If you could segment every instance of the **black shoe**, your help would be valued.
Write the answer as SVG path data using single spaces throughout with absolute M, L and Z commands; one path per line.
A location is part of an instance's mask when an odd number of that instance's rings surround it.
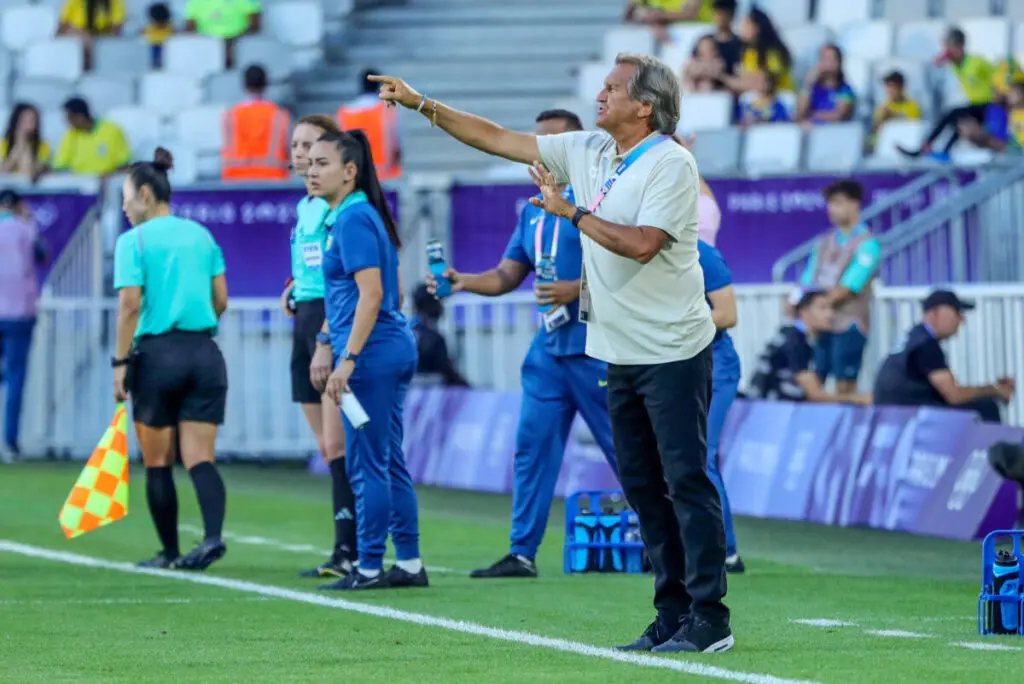
M 638 639 L 630 644 L 616 647 L 616 650 L 625 651 L 651 651 L 670 640 L 674 634 L 687 626 L 689 622 L 689 616 L 684 617 L 682 621 L 666 618 L 659 616 L 649 625 Z
M 357 568 L 345 577 L 335 582 L 328 584 L 319 586 L 318 589 L 323 590 L 365 590 L 389 588 L 388 579 L 388 574 L 381 572 L 372 578 L 362 574 Z
M 895 147 L 898 152 L 904 156 L 910 158 L 917 158 L 921 156 L 924 150 L 921 149 L 915 150 L 910 149 L 902 145 L 896 145 Z
M 180 559 L 179 563 L 179 567 L 184 570 L 203 571 L 226 554 L 226 545 L 220 539 L 212 539 L 204 541 L 191 551 Z
M 524 558 L 514 554 L 509 554 L 489 567 L 475 570 L 470 573 L 470 578 L 511 578 L 515 577 L 526 578 L 536 578 L 538 573 L 533 559 Z
M 179 568 L 181 559 L 180 556 L 171 556 L 162 551 L 151 559 L 137 563 L 135 567 L 171 570 Z
M 735 554 L 726 558 L 725 566 L 727 573 L 741 574 L 745 572 L 745 566 L 741 557 L 737 554 Z
M 342 578 L 348 575 L 353 570 L 353 564 L 351 560 L 336 550 L 328 560 L 315 568 L 298 573 L 300 577 L 309 578 L 316 578 L 331 577 Z
M 395 564 L 387 573 L 385 580 L 390 587 L 411 587 L 424 588 L 429 586 L 429 582 L 426 570 L 422 566 L 418 573 L 411 573 L 403 569 Z
M 694 617 L 683 625 L 671 639 L 651 649 L 656 653 L 673 653 L 680 652 L 703 653 L 712 653 L 728 651 L 734 646 L 734 638 L 728 625 L 715 625 L 700 617 Z

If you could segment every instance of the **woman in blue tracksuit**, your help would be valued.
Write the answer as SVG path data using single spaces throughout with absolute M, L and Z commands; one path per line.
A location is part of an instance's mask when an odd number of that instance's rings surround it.
M 727 549 L 726 569 L 730 572 L 743 572 L 745 568 L 738 553 L 730 505 L 719 468 L 718 449 L 727 415 L 737 393 L 741 373 L 739 358 L 727 329 L 735 326 L 737 321 L 736 301 L 730 271 L 719 251 L 702 240 L 698 242 L 700 264 L 704 274 L 706 296 L 712 311 L 712 316 L 718 331 L 713 342 L 713 394 L 708 416 L 707 445 L 707 471 L 720 496 L 726 533 Z
M 352 573 L 322 589 L 355 590 L 429 585 L 420 557 L 417 501 L 402 449 L 404 400 L 417 365 L 416 343 L 408 323 L 401 311 L 401 287 L 398 272 L 399 236 L 375 170 L 368 140 L 360 130 L 349 133 L 326 133 L 309 150 L 308 186 L 311 194 L 325 199 L 330 209 L 326 222 L 330 229 L 323 256 L 326 318 L 311 365 L 311 380 L 337 404 L 342 404 L 342 395 L 350 392 L 364 409 L 370 421 L 358 427 L 352 423 L 352 414 L 344 415 L 347 472 L 355 494 L 359 566 Z M 383 558 L 389 530 L 397 559 L 397 564 L 384 574 Z

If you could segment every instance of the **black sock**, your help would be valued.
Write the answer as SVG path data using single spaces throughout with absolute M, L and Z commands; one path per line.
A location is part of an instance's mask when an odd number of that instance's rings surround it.
M 220 540 L 221 536 L 226 506 L 226 493 L 224 483 L 215 465 L 210 462 L 204 462 L 195 466 L 189 471 L 196 493 L 203 520 L 205 532 L 205 540 Z
M 172 468 L 168 467 L 146 468 L 146 487 L 147 501 L 158 536 L 163 546 L 163 552 L 168 557 L 174 559 L 180 556 L 178 536 L 178 503 Z
M 350 559 L 355 557 L 357 546 L 357 532 L 355 514 L 355 499 L 346 470 L 345 458 L 333 460 L 329 465 L 332 483 L 332 499 L 335 534 L 335 551 Z

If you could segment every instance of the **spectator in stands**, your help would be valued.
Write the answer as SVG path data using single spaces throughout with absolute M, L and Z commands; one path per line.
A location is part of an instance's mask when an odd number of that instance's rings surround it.
M 964 312 L 975 309 L 972 302 L 962 300 L 951 290 L 935 290 L 922 302 L 923 314 L 921 322 L 912 328 L 896 350 L 883 362 L 875 382 L 874 395 L 876 404 L 912 406 L 944 406 L 976 411 L 985 422 L 1001 423 L 999 401 L 1009 402 L 1015 392 L 1015 379 L 1004 377 L 989 385 L 972 387 L 959 384 L 950 369 L 940 342 L 955 336 L 964 320 Z
M 1024 83 L 1014 83 L 1011 87 L 1006 101 L 993 103 L 986 108 L 986 115 L 984 127 L 971 117 L 963 117 L 958 124 L 959 136 L 980 148 L 999 153 L 1020 154 L 1024 148 Z
M 156 69 L 162 69 L 163 45 L 176 31 L 173 23 L 170 9 L 166 3 L 158 2 L 150 6 L 148 11 L 149 21 L 142 31 L 143 36 L 151 48 L 151 68 Z
M 245 70 L 243 78 L 247 99 L 225 112 L 223 120 L 223 142 L 221 170 L 222 181 L 282 181 L 288 179 L 290 115 L 287 110 L 265 98 L 268 81 L 267 73 L 261 65 L 251 65 Z
M 45 261 L 45 251 L 39 239 L 35 223 L 29 210 L 15 191 L 0 191 L 0 358 L 5 368 L 3 380 L 6 384 L 5 430 L 3 441 L 0 445 L 0 460 L 9 461 L 11 456 L 19 453 L 19 424 L 32 334 L 36 318 L 36 301 L 38 297 L 37 265 Z
M 401 176 L 401 150 L 397 110 L 386 106 L 377 96 L 377 85 L 369 80 L 369 76 L 377 72 L 372 69 L 367 69 L 361 74 L 359 86 L 362 92 L 358 97 L 338 109 L 337 118 L 343 130 L 349 131 L 359 129 L 363 130 L 370 142 L 378 178 L 382 181 L 394 180 Z
M 790 120 L 790 116 L 786 106 L 777 98 L 777 85 L 776 78 L 773 74 L 766 72 L 760 72 L 754 75 L 759 87 L 741 100 L 738 109 L 737 119 L 740 126 L 744 128 L 763 123 L 771 123 L 786 122 Z
M 624 21 L 628 23 L 638 23 L 648 25 L 657 40 L 661 43 L 672 43 L 671 39 L 666 28 L 673 23 L 682 22 L 711 22 L 714 18 L 714 0 L 628 0 Z
M 413 292 L 414 317 L 410 323 L 416 338 L 418 354 L 417 378 L 420 383 L 441 384 L 448 386 L 468 387 L 470 385 L 456 368 L 449 354 L 446 339 L 438 328 L 438 323 L 444 312 L 443 303 L 429 292 L 426 283 L 420 283 Z
M 871 404 L 871 398 L 864 395 L 831 393 L 825 390 L 822 382 L 814 368 L 815 352 L 811 345 L 832 328 L 833 310 L 831 306 L 828 293 L 820 290 L 812 290 L 803 294 L 796 305 L 793 323 L 783 327 L 758 358 L 756 370 L 747 393 L 749 398 L 801 402 Z
M 125 0 L 66 0 L 62 8 L 59 19 L 58 36 L 79 36 L 83 42 L 85 70 L 91 69 L 92 57 L 92 44 L 95 37 L 120 35 L 126 18 Z
M 843 55 L 841 50 L 836 44 L 827 44 L 820 49 L 818 64 L 808 73 L 804 90 L 799 97 L 796 119 L 806 126 L 822 123 L 848 121 L 853 117 L 856 101 L 856 95 L 846 81 L 843 66 Z
M 261 0 L 188 0 L 185 10 L 185 31 L 222 39 L 226 42 L 226 66 L 232 69 L 234 62 L 233 54 L 235 40 L 243 35 L 258 34 L 261 29 Z
M 0 173 L 21 175 L 36 179 L 40 176 L 49 161 L 50 151 L 41 134 L 41 118 L 38 110 L 35 106 L 24 103 L 18 103 L 11 112 L 4 137 L 0 144 Z
M 682 75 L 683 85 L 686 92 L 708 92 L 725 89 L 722 77 L 726 72 L 725 63 L 719 52 L 718 45 L 713 35 L 708 35 L 701 38 L 695 46 L 690 59 L 684 66 Z
M 856 389 L 869 327 L 873 280 L 880 265 L 881 245 L 861 220 L 861 206 L 864 194 L 861 184 L 853 180 L 839 180 L 830 185 L 822 192 L 827 202 L 829 218 L 834 227 L 817 241 L 801 280 L 803 287 L 826 292 L 827 300 L 835 311 L 831 330 L 820 334 L 816 343 L 815 366 L 822 384 L 831 376 L 835 377 L 838 394 L 852 394 Z
M 93 175 L 104 176 L 122 169 L 129 164 L 131 157 L 131 150 L 121 128 L 111 121 L 97 119 L 93 117 L 85 100 L 79 97 L 73 97 L 65 102 L 63 107 L 69 126 L 60 143 L 53 165 L 54 170 L 83 175 Z
M 737 95 L 756 89 L 758 84 L 755 76 L 759 73 L 769 73 L 773 75 L 780 90 L 794 91 L 794 86 L 791 73 L 792 57 L 769 16 L 755 6 L 741 23 L 739 34 L 744 46 L 740 61 L 734 76 L 726 79 L 726 86 Z
M 737 0 L 714 0 L 712 16 L 715 29 L 713 36 L 717 44 L 719 54 L 725 65 L 724 71 L 729 74 L 734 74 L 737 66 L 740 61 L 743 48 L 742 43 L 733 30 L 732 26 L 735 18 L 737 7 Z
M 876 136 L 882 125 L 890 121 L 899 120 L 920 120 L 922 115 L 920 106 L 914 99 L 907 97 L 904 75 L 898 71 L 892 71 L 883 78 L 886 94 L 886 100 L 878 105 L 874 113 L 872 127 L 872 136 Z

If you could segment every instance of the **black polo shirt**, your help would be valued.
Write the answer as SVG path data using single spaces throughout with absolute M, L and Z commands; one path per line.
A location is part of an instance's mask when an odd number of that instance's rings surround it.
M 900 344 L 882 363 L 875 384 L 874 403 L 885 405 L 946 405 L 945 400 L 930 382 L 929 377 L 933 372 L 950 369 L 945 354 L 933 332 L 924 324 L 918 324 L 909 331 Z
M 795 378 L 800 372 L 813 371 L 813 349 L 808 341 L 806 330 L 801 322 L 781 329 L 758 358 L 756 371 L 747 394 L 753 398 L 795 401 L 805 401 L 806 397 L 803 389 L 796 383 Z

